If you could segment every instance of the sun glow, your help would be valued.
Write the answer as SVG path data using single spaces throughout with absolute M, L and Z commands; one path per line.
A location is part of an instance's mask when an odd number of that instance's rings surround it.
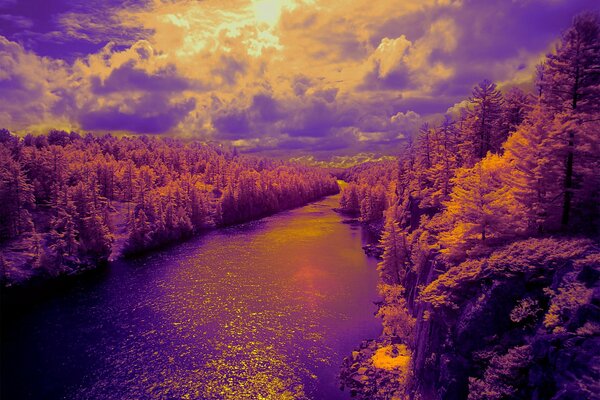
M 266 23 L 272 28 L 278 23 L 281 13 L 283 7 L 285 2 L 280 1 L 276 0 L 256 0 L 252 3 L 251 7 L 254 13 L 254 16 L 257 22 L 262 23 Z
M 297 5 L 295 1 L 287 0 L 254 0 L 242 7 L 226 9 L 214 3 L 184 3 L 180 5 L 172 5 L 162 6 L 164 10 L 157 10 L 161 14 L 159 27 L 160 33 L 169 39 L 168 44 L 178 44 L 166 49 L 167 52 L 172 51 L 178 57 L 193 57 L 203 52 L 232 51 L 236 42 L 242 45 L 249 56 L 260 57 L 266 49 L 282 50 L 277 30 L 282 11 L 295 9 Z

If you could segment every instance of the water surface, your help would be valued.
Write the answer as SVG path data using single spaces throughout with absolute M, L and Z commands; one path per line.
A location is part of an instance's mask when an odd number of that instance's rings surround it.
M 2 399 L 143 399 L 147 398 L 180 399 L 346 399 L 349 393 L 339 391 L 336 376 L 342 360 L 362 339 L 378 336 L 380 324 L 373 316 L 376 297 L 376 260 L 367 258 L 362 251 L 363 234 L 360 227 L 342 223 L 343 218 L 331 210 L 338 203 L 338 195 L 258 221 L 210 233 L 177 246 L 140 259 L 114 262 L 104 272 L 83 278 L 15 316 L 2 315 L 1 371 Z

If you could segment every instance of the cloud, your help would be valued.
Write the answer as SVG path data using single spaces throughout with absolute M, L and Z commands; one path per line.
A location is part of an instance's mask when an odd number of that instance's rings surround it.
M 0 90 L 2 94 L 0 98 L 0 126 L 7 127 L 11 129 L 23 129 L 46 123 L 53 123 L 64 126 L 63 115 L 58 115 L 52 112 L 55 104 L 60 101 L 60 90 L 68 80 L 69 71 L 62 62 L 41 57 L 26 51 L 18 44 L 0 36 Z
M 30 19 L 22 16 L 14 15 L 10 15 L 4 14 L 0 16 L 0 20 L 2 24 L 7 25 L 7 24 L 12 25 L 16 28 L 24 30 L 32 28 L 34 22 Z
M 107 78 L 103 81 L 97 76 L 92 77 L 91 81 L 92 87 L 92 92 L 96 94 L 106 94 L 115 92 L 134 91 L 157 92 L 180 92 L 192 89 L 194 86 L 192 82 L 178 75 L 174 65 L 170 65 L 151 74 L 140 68 L 136 68 L 135 62 L 130 61 L 112 70 Z
M 457 29 L 452 19 L 444 18 L 435 21 L 430 25 L 428 30 L 418 39 L 414 43 L 408 40 L 405 35 L 392 39 L 384 37 L 367 62 L 372 65 L 361 86 L 363 90 L 384 90 L 388 89 L 395 90 L 403 89 L 408 90 L 417 90 L 423 94 L 428 94 L 436 83 L 446 81 L 452 78 L 454 74 L 454 69 L 446 63 L 432 61 L 432 53 L 439 52 L 450 54 L 457 48 Z
M 469 95 L 474 84 L 487 77 L 505 86 L 526 86 L 538 61 L 579 10 L 597 7 L 592 0 L 552 1 L 547 0 L 507 1 L 410 0 L 399 2 L 304 0 L 163 1 L 157 0 L 89 2 L 81 0 L 54 2 L 31 0 L 26 2 L 0 1 L 1 33 L 7 37 L 0 40 L 0 87 L 7 96 L 0 100 L 0 125 L 21 131 L 51 126 L 90 130 L 164 134 L 232 143 L 246 151 L 347 153 L 379 151 L 389 155 L 400 148 L 401 142 L 423 122 L 440 115 Z
M 146 96 L 125 109 L 116 105 L 102 108 L 97 110 L 84 111 L 81 115 L 79 119 L 81 126 L 84 130 L 101 131 L 127 131 L 137 133 L 156 134 L 167 133 L 177 126 L 185 117 L 187 114 L 195 108 L 195 100 L 191 99 L 178 103 L 170 104 L 167 98 L 158 96 Z
M 151 32 L 138 25 L 126 25 L 122 23 L 122 12 L 125 7 L 129 10 L 142 8 L 147 1 L 129 0 L 125 2 L 110 0 L 99 2 L 92 2 L 84 0 L 58 1 L 35 0 L 25 1 L 5 1 L 0 4 L 0 17 L 4 22 L 0 27 L 0 33 L 12 41 L 19 42 L 27 51 L 34 51 L 36 54 L 71 61 L 94 52 L 110 41 L 123 46 L 128 46 L 140 39 L 150 36 Z
M 245 138 L 250 132 L 250 122 L 247 114 L 243 111 L 230 111 L 220 115 L 216 115 L 213 119 L 213 124 L 215 128 L 220 133 L 219 137 L 223 139 L 228 139 L 232 140 Z
M 268 123 L 277 121 L 282 119 L 285 115 L 283 111 L 277 101 L 268 94 L 258 94 L 254 95 L 250 109 L 251 112 L 256 114 L 256 118 Z
M 423 121 L 420 115 L 413 111 L 408 111 L 405 113 L 399 112 L 391 117 L 390 120 L 391 123 L 394 128 L 400 135 L 407 136 L 414 133 L 422 123 Z

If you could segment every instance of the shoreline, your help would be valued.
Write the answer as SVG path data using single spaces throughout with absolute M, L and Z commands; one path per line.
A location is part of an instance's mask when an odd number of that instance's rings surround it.
M 0 287 L 0 297 L 2 301 L 1 307 L 4 314 L 7 310 L 5 306 L 7 302 L 12 303 L 14 298 L 31 294 L 36 295 L 38 291 L 49 292 L 53 292 L 62 287 L 69 286 L 79 279 L 86 279 L 86 277 L 105 272 L 109 268 L 111 263 L 117 262 L 121 260 L 135 260 L 173 247 L 199 237 L 205 234 L 227 228 L 241 225 L 273 216 L 286 211 L 297 209 L 322 200 L 331 196 L 339 195 L 340 191 L 336 193 L 328 194 L 302 204 L 295 207 L 285 208 L 275 212 L 245 221 L 234 224 L 219 226 L 214 226 L 203 230 L 184 239 L 165 243 L 137 252 L 130 254 L 125 254 L 121 253 L 114 256 L 105 261 L 101 261 L 93 263 L 81 263 L 71 270 L 54 276 L 50 276 L 41 274 L 32 275 L 31 277 L 7 286 L 3 283 Z

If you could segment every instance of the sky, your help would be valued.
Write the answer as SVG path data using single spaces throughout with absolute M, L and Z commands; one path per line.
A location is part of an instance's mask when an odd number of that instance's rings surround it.
M 164 135 L 232 145 L 244 152 L 324 158 L 334 155 L 372 154 L 376 156 L 395 154 L 406 136 L 412 134 L 422 123 L 439 117 L 468 97 L 474 84 L 489 78 L 502 88 L 531 86 L 536 64 L 551 50 L 576 13 L 599 8 L 597 0 L 262 0 L 120 0 L 0 0 L 0 126 L 18 133 L 42 133 L 52 128 L 99 133 Z

